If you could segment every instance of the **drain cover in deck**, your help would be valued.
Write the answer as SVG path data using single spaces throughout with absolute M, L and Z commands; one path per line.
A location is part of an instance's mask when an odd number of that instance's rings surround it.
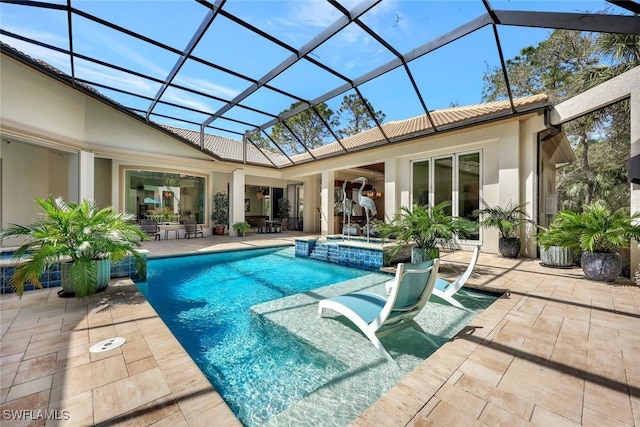
M 126 341 L 126 339 L 121 337 L 111 338 L 107 339 L 95 344 L 90 347 L 90 352 L 95 353 L 99 353 L 111 350 L 119 347 L 123 345 Z

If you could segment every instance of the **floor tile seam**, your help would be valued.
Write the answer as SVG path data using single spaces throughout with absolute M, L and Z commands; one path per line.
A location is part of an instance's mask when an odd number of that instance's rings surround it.
M 20 313 L 24 311 L 24 307 L 20 307 L 19 309 L 18 307 L 18 311 L 16 314 L 11 320 L 10 324 L 0 336 L 0 342 L 4 342 L 6 334 L 13 328 L 16 321 L 20 315 Z
M 509 395 L 515 396 L 519 401 L 531 403 L 531 408 L 527 418 L 525 418 L 506 407 L 508 405 L 501 405 L 502 401 L 498 399 L 497 400 L 491 399 L 494 397 L 494 393 L 491 393 L 487 402 L 512 414 L 521 419 L 531 422 L 533 415 L 535 404 L 531 399 L 511 391 L 506 390 L 499 388 L 499 385 L 494 386 L 490 387 L 495 390 L 499 393 L 503 393 Z M 506 373 L 506 368 L 504 372 Z
M 640 408 L 636 409 L 630 388 L 630 380 L 629 375 L 628 368 L 624 369 L 626 384 L 627 382 L 627 388 L 629 399 L 629 403 L 631 410 L 632 418 L 635 420 L 639 418 L 640 418 Z M 636 396 L 636 398 L 639 398 L 640 396 Z
M 456 367 L 447 378 L 445 378 L 433 393 L 431 397 L 423 404 L 405 426 L 409 425 L 415 418 L 429 403 L 434 398 L 438 399 L 438 403 L 432 408 L 426 416 L 427 417 L 431 414 L 442 400 L 436 396 L 444 386 L 449 383 L 450 379 L 457 375 L 459 375 L 455 382 L 453 383 L 453 387 L 465 374 L 460 369 L 463 364 L 468 361 L 471 356 L 483 343 L 493 341 L 488 338 L 500 324 L 508 314 L 508 311 L 498 322 L 497 321 L 490 332 L 479 342 L 474 345 L 461 360 Z M 485 401 L 485 405 L 476 419 L 478 419 L 484 410 L 489 402 L 479 396 L 475 396 Z M 442 350 L 445 355 L 448 348 L 445 346 L 441 347 L 438 351 Z M 423 363 L 429 363 L 429 359 L 426 359 Z M 501 377 L 501 379 L 504 375 L 504 371 Z M 512 363 L 513 357 L 510 363 Z

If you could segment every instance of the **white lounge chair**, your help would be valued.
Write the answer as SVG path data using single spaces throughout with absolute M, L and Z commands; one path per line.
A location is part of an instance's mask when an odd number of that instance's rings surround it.
M 388 298 L 369 292 L 356 292 L 321 300 L 318 307 L 318 315 L 322 317 L 324 309 L 331 309 L 343 315 L 359 328 L 377 349 L 390 360 L 396 363 L 379 340 L 379 338 L 410 326 L 415 329 L 435 345 L 422 328 L 415 322 L 414 318 L 427 303 L 435 285 L 440 260 L 436 259 L 424 263 L 416 264 L 398 264 L 394 281 Z
M 475 266 L 478 259 L 481 246 L 479 244 L 475 249 L 470 262 L 464 273 L 453 281 L 450 282 L 442 278 L 437 279 L 433 293 L 436 296 L 456 307 L 465 310 L 469 310 L 452 297 L 460 291 L 470 276 Z M 385 285 L 388 294 L 389 293 L 392 285 L 392 280 Z

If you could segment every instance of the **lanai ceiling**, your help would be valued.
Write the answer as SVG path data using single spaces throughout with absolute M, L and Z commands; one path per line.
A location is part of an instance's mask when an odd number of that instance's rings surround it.
M 337 113 L 345 96 L 370 102 L 368 125 L 385 137 L 382 123 L 426 115 L 430 133 L 440 131 L 432 116 L 434 110 L 481 103 L 482 74 L 491 69 L 501 69 L 508 89 L 510 84 L 505 61 L 536 40 L 542 40 L 554 29 L 633 34 L 640 33 L 640 4 L 636 1 L 554 1 L 550 2 L 469 0 L 465 1 L 281 1 L 199 0 L 163 1 L 123 0 L 118 2 L 75 0 L 33 1 L 1 1 L 0 6 L 0 40 L 35 60 L 44 62 L 68 75 L 71 85 L 90 87 L 151 122 L 200 134 L 200 143 L 205 146 L 205 133 L 247 142 L 258 157 L 271 166 L 282 167 L 316 159 L 309 142 L 338 145 L 338 154 L 350 152 L 341 130 L 349 124 L 343 117 L 330 122 L 319 114 L 325 106 Z M 309 115 L 325 130 L 316 136 L 302 135 L 295 126 L 296 115 Z M 509 89 L 503 116 L 523 113 L 526 103 L 515 102 Z M 271 132 L 277 130 L 292 142 L 285 146 Z M 263 154 L 255 145 L 264 144 L 271 153 Z M 376 111 L 384 112 L 384 119 L 373 117 Z

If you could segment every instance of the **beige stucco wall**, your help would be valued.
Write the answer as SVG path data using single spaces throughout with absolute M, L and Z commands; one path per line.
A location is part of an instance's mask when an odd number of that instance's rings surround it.
M 91 153 L 94 181 L 93 196 L 100 206 L 112 206 L 119 210 L 124 200 L 120 168 L 138 166 L 155 170 L 194 172 L 207 178 L 209 185 L 206 212 L 210 212 L 211 198 L 215 192 L 226 190 L 232 172 L 238 165 L 216 161 L 199 151 L 101 102 L 77 92 L 66 85 L 29 68 L 4 55 L 0 64 L 0 140 L 4 146 L 10 140 L 14 149 L 2 147 L 0 155 L 3 159 L 3 190 L 0 221 L 4 224 L 31 218 L 37 210 L 33 202 L 36 197 L 44 197 L 50 193 L 68 198 L 78 193 L 78 152 Z M 281 180 L 279 171 L 249 166 L 246 168 L 247 182 L 285 188 L 291 181 Z
M 532 218 L 537 220 L 537 133 L 545 128 L 542 115 L 532 114 L 525 117 L 508 119 L 504 121 L 418 139 L 408 143 L 398 144 L 320 161 L 283 170 L 283 177 L 293 179 L 319 171 L 325 171 L 329 183 L 329 172 L 336 172 L 372 163 L 385 162 L 385 218 L 389 219 L 401 206 L 410 206 L 413 196 L 411 192 L 412 162 L 450 154 L 472 151 L 481 151 L 482 169 L 481 207 L 500 205 L 505 206 L 510 202 L 527 203 L 526 208 Z M 494 230 L 481 230 L 482 251 L 498 252 L 498 232 Z M 535 241 L 530 236 L 532 229 L 522 233 L 524 256 L 535 256 Z M 327 230 L 331 229 L 333 210 L 323 207 L 321 219 Z M 332 189 L 326 188 L 327 195 L 333 194 Z
M 85 96 L 62 84 L 12 60 L 4 58 L 0 64 L 2 73 L 0 131 L 1 140 L 27 141 L 42 147 L 28 145 L 22 148 L 30 153 L 6 153 L 21 159 L 2 171 L 3 189 L 12 185 L 11 191 L 2 194 L 3 203 L 13 195 L 22 201 L 2 211 L 4 224 L 10 219 L 22 218 L 33 212 L 32 201 L 35 195 L 46 195 L 52 189 L 60 192 L 69 191 L 69 167 L 55 157 L 72 157 L 82 150 L 94 157 L 94 195 L 101 205 L 110 202 L 115 209 L 123 208 L 125 193 L 122 171 L 128 167 L 191 173 L 209 178 L 206 212 L 211 212 L 211 198 L 217 191 L 227 191 L 234 170 L 240 169 L 245 184 L 286 188 L 288 184 L 303 183 L 305 195 L 304 231 L 329 233 L 333 225 L 333 178 L 338 171 L 384 161 L 388 170 L 384 180 L 376 185 L 384 188 L 384 215 L 387 219 L 402 206 L 408 206 L 411 201 L 411 162 L 429 157 L 479 150 L 482 157 L 482 179 L 481 200 L 482 206 L 504 205 L 511 201 L 526 202 L 533 215 L 537 208 L 536 144 L 535 133 L 544 128 L 542 117 L 534 113 L 526 117 L 511 118 L 498 122 L 471 127 L 399 144 L 395 144 L 289 168 L 281 171 L 215 161 L 196 149 L 188 146 L 103 103 Z M 482 230 L 483 251 L 497 252 L 497 230 Z M 43 164 L 32 174 L 34 161 Z M 531 243 L 527 242 L 526 255 L 531 254 Z M 18 190 L 27 186 L 27 192 Z

